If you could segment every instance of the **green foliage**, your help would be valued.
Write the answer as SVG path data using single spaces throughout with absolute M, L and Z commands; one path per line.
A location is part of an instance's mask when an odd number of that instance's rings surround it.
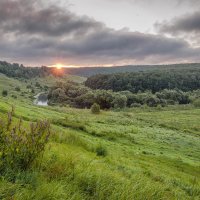
M 7 90 L 3 90 L 2 92 L 2 96 L 5 97 L 8 95 L 8 91 Z
M 117 94 L 116 93 L 114 100 L 113 99 L 114 108 L 120 108 L 121 109 L 126 107 L 127 103 L 127 97 L 125 95 Z
M 173 102 L 176 102 L 180 104 L 186 104 L 190 103 L 190 100 L 188 94 L 183 92 L 183 91 L 177 89 L 175 90 L 168 90 L 166 89 L 160 92 L 157 92 L 156 95 L 159 99 L 162 99 L 168 101 L 169 105 L 171 101 L 172 103 L 173 105 Z
M 16 88 L 15 86 L 15 90 L 19 92 L 20 91 L 21 91 L 20 87 L 18 85 Z
M 11 64 L 7 62 L 4 62 L 0 61 L 0 73 L 7 75 L 8 77 L 23 78 L 28 79 L 36 77 L 43 77 L 52 74 L 52 70 L 47 67 L 24 67 L 23 65 L 19 65 L 18 63 Z
M 193 101 L 193 105 L 198 108 L 200 108 L 200 99 L 197 99 Z
M 99 114 L 100 112 L 100 108 L 99 104 L 95 103 L 91 106 L 91 112 L 94 114 Z
M 57 83 L 57 85 L 51 88 L 48 95 L 49 103 L 52 104 L 56 103 L 61 104 L 67 104 L 73 107 L 82 108 L 89 108 L 95 103 L 99 104 L 101 109 L 108 109 L 113 108 L 118 109 L 122 109 L 126 107 L 132 107 L 140 105 L 146 105 L 150 107 L 155 107 L 159 105 L 164 106 L 168 105 L 183 104 L 189 104 L 191 101 L 190 97 L 193 93 L 184 92 L 180 90 L 176 89 L 172 90 L 165 89 L 161 91 L 154 94 L 150 91 L 143 92 L 139 92 L 136 94 L 129 91 L 114 92 L 109 90 L 93 90 L 81 84 L 76 83 L 72 82 L 68 82 L 64 83 Z
M 100 74 L 89 77 L 84 84 L 92 89 L 99 89 L 112 90 L 116 92 L 123 91 L 127 90 L 136 93 L 140 91 L 144 92 L 148 90 L 153 92 L 152 93 L 158 92 L 165 89 L 171 90 L 174 89 L 178 89 L 183 91 L 187 91 L 196 90 L 200 88 L 200 83 L 199 79 L 200 73 L 200 68 L 195 68 L 181 69 L 165 70 L 160 70 L 141 72 L 129 73 L 107 74 Z
M 74 85 L 58 86 L 64 91 L 66 99 L 60 104 L 69 104 L 75 107 L 79 105 L 84 108 L 98 101 L 105 107 L 113 106 L 112 102 L 118 93 L 127 97 L 127 107 L 135 103 L 143 106 L 141 108 L 119 109 L 119 112 L 115 112 L 111 109 L 106 111 L 102 110 L 100 115 L 93 115 L 89 109 L 78 109 L 67 106 L 41 107 L 33 105 L 29 97 L 32 93 L 24 94 L 23 99 L 19 94 L 17 99 L 10 98 L 11 94 L 17 94 L 14 88 L 19 85 L 21 90 L 27 92 L 26 83 L 0 76 L 0 90 L 6 89 L 10 92 L 8 98 L 0 98 L 0 118 L 7 124 L 7 112 L 13 103 L 18 107 L 12 118 L 11 129 L 19 125 L 20 115 L 24 121 L 22 125 L 26 132 L 30 132 L 29 122 L 46 119 L 52 123 L 54 133 L 41 156 L 37 157 L 35 162 L 25 170 L 11 169 L 7 168 L 0 178 L 0 199 L 30 200 L 49 199 L 61 200 L 65 199 L 86 200 L 99 200 L 132 199 L 138 200 L 149 199 L 165 199 L 169 200 L 180 199 L 199 199 L 200 193 L 200 175 L 199 171 L 200 161 L 199 149 L 200 143 L 199 137 L 200 129 L 199 125 L 200 117 L 200 109 L 190 105 L 179 105 L 179 91 L 172 92 L 173 99 L 162 99 L 149 91 L 134 93 L 128 91 L 116 92 L 101 90 L 94 91 L 82 85 Z M 152 98 L 156 98 L 160 101 L 158 105 L 171 101 L 174 105 L 152 107 L 146 105 Z M 191 91 L 186 93 L 192 102 L 199 97 L 199 91 Z M 31 80 L 33 86 L 37 81 L 42 85 L 47 84 L 46 79 Z M 36 93 L 43 92 L 36 88 Z M 51 77 L 50 86 L 54 84 Z
M 131 107 L 141 107 L 141 104 L 139 103 L 133 103 L 132 102 Z
M 105 157 L 107 154 L 107 149 L 101 144 L 99 144 L 96 148 L 95 152 L 96 150 L 96 154 L 97 156 L 101 156 Z
M 46 121 L 39 121 L 36 123 L 31 123 L 28 131 L 23 125 L 23 121 L 20 119 L 16 125 L 13 121 L 14 109 L 13 110 L 7 114 L 7 120 L 0 119 L 0 171 L 3 172 L 9 169 L 21 170 L 25 170 L 29 168 L 33 161 L 44 151 L 45 145 L 48 141 L 50 134 L 50 124 Z
M 35 85 L 35 87 L 40 88 L 41 88 L 41 87 L 40 83 L 36 82 Z
M 17 96 L 13 94 L 11 96 L 12 98 L 17 99 Z

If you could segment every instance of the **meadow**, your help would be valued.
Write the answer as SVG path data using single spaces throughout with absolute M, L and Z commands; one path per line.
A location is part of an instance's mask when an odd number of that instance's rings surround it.
M 54 106 L 42 107 L 33 105 L 33 95 L 27 87 L 31 82 L 34 87 L 35 93 L 42 92 L 41 88 L 35 87 L 36 81 L 43 87 L 53 85 L 57 80 L 51 77 L 32 79 L 28 81 L 14 79 L 1 75 L 0 78 L 0 92 L 4 89 L 8 90 L 8 96 L 4 97 L 0 96 L 0 118 L 6 118 L 9 111 L 14 104 L 15 108 L 14 122 L 17 122 L 21 117 L 28 128 L 28 122 L 35 122 L 38 120 L 49 120 L 51 124 L 51 137 L 45 149 L 44 154 L 39 157 L 38 164 L 34 163 L 28 170 L 17 172 L 10 170 L 1 176 L 0 181 L 0 199 L 9 200 L 62 200 L 66 199 L 81 200 L 92 200 L 96 199 L 101 200 L 131 200 L 181 199 L 184 200 L 191 199 L 198 200 L 200 197 L 200 109 L 189 105 L 182 106 L 178 105 L 161 108 L 151 108 L 147 107 L 137 108 L 128 108 L 120 110 L 101 111 L 100 114 L 92 114 L 89 109 L 78 109 L 65 106 Z M 65 79 L 73 80 L 80 82 L 85 80 L 79 77 L 70 76 Z M 16 90 L 16 86 L 20 87 L 20 92 Z

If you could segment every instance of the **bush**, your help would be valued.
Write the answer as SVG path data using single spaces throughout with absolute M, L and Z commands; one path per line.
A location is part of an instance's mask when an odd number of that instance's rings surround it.
M 36 82 L 35 85 L 35 87 L 40 88 L 41 88 L 41 87 L 40 83 Z
M 100 108 L 99 104 L 94 103 L 91 107 L 91 112 L 94 114 L 99 114 L 100 112 Z
M 5 120 L 0 119 L 0 172 L 2 173 L 10 169 L 18 171 L 20 170 L 24 170 L 28 169 L 31 165 L 40 155 L 44 150 L 45 146 L 48 141 L 50 134 L 50 124 L 46 121 L 39 121 L 36 123 L 30 123 L 30 127 L 28 130 L 23 127 L 23 123 L 21 118 L 17 124 L 13 124 L 13 120 L 14 108 L 12 111 L 7 114 L 7 119 Z
M 117 94 L 116 96 L 115 94 L 115 97 L 112 103 L 114 104 L 114 108 L 120 108 L 121 109 L 126 107 L 127 103 L 127 97 L 124 95 Z
M 196 107 L 200 108 L 200 99 L 197 99 L 193 101 L 193 105 Z
M 103 156 L 104 158 L 107 154 L 107 151 L 105 147 L 104 148 L 101 144 L 97 146 L 95 152 L 96 150 L 96 155 L 99 156 Z
M 17 91 L 21 91 L 20 87 L 16 86 L 18 87 L 15 87 L 16 92 Z
M 2 96 L 5 97 L 8 95 L 8 91 L 7 90 L 3 90 L 2 92 Z
M 135 103 L 131 104 L 131 107 L 141 107 L 142 105 L 138 103 Z
M 17 96 L 13 94 L 11 96 L 12 98 L 17 99 Z
M 145 103 L 150 107 L 156 107 L 160 102 L 158 98 L 153 96 L 147 96 L 146 100 L 145 98 Z
M 31 89 L 33 87 L 31 85 L 27 85 L 26 87 L 27 89 Z
M 35 90 L 33 89 L 31 89 L 31 93 L 35 94 L 33 93 L 35 93 Z

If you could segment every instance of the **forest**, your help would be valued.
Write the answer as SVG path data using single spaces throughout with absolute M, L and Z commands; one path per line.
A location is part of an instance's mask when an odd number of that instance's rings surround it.
M 94 90 L 87 87 L 82 84 L 73 82 L 58 82 L 55 86 L 51 88 L 48 95 L 49 103 L 51 105 L 67 105 L 78 108 L 89 108 L 95 103 L 99 105 L 101 109 L 119 108 L 121 109 L 127 107 L 139 107 L 144 106 L 155 107 L 160 106 L 164 107 L 168 105 L 183 104 L 187 104 L 192 103 L 196 104 L 199 100 L 200 94 L 200 90 L 197 90 L 188 92 L 184 92 L 178 89 L 165 89 L 161 91 L 154 93 L 150 91 L 143 92 L 133 93 L 127 90 L 126 91 L 114 92 L 111 90 L 106 90 L 100 89 Z
M 148 72 L 123 73 L 114 74 L 108 75 L 103 74 L 101 75 L 97 75 L 89 77 L 85 83 L 85 85 L 93 89 L 101 89 L 117 91 L 122 91 L 126 90 L 130 91 L 134 93 L 141 92 L 148 90 L 152 91 L 154 93 L 160 91 L 164 89 L 178 89 L 184 91 L 188 91 L 195 90 L 200 88 L 200 68 L 195 69 L 183 69 L 163 70 L 159 70 Z
M 127 107 L 139 107 L 144 106 L 155 107 L 159 106 L 164 107 L 168 105 L 198 103 L 200 95 L 200 68 L 194 68 L 190 69 L 174 69 L 156 70 L 141 72 L 124 73 L 104 74 L 100 74 L 89 77 L 87 79 L 84 83 L 66 82 L 60 82 L 50 89 L 48 96 L 50 105 L 58 104 L 67 105 L 78 108 L 90 108 L 95 103 L 99 105 L 101 109 L 119 108 L 121 109 Z
M 4 74 L 9 77 L 18 78 L 28 79 L 36 77 L 42 77 L 47 76 L 51 74 L 52 74 L 52 69 L 49 68 L 44 66 L 42 67 L 25 67 L 25 66 L 21 64 L 15 63 L 12 64 L 5 61 L 0 61 L 0 73 Z

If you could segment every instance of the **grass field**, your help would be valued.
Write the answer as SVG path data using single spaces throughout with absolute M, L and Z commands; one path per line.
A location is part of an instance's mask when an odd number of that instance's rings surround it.
M 8 172 L 7 176 L 1 177 L 0 182 L 0 199 L 27 200 L 60 200 L 64 199 L 83 200 L 105 199 L 122 200 L 139 199 L 144 200 L 169 199 L 180 199 L 184 200 L 191 199 L 197 200 L 200 199 L 200 110 L 191 106 L 174 106 L 160 109 L 154 108 L 138 108 L 119 111 L 101 111 L 100 115 L 95 115 L 85 108 L 81 110 L 67 107 L 41 107 L 33 105 L 30 92 L 26 87 L 27 83 L 18 80 L 10 79 L 4 76 L 0 76 L 0 93 L 4 88 L 9 91 L 8 97 L 0 97 L 0 117 L 4 119 L 13 104 L 16 108 L 15 120 L 18 121 L 21 116 L 26 125 L 30 121 L 36 121 L 42 119 L 46 119 L 50 120 L 52 128 L 52 136 L 40 161 L 40 166 L 33 165 L 30 170 L 17 174 L 15 182 L 11 179 L 13 172 Z M 54 81 L 50 78 L 46 79 L 32 80 L 33 85 L 37 82 L 50 86 Z M 69 77 L 74 80 L 83 81 L 78 77 Z M 10 97 L 13 94 L 17 95 L 17 100 Z M 15 91 L 16 86 L 21 88 L 20 92 Z M 25 92 L 25 96 L 20 96 L 21 92 Z M 36 88 L 36 93 L 40 90 Z

